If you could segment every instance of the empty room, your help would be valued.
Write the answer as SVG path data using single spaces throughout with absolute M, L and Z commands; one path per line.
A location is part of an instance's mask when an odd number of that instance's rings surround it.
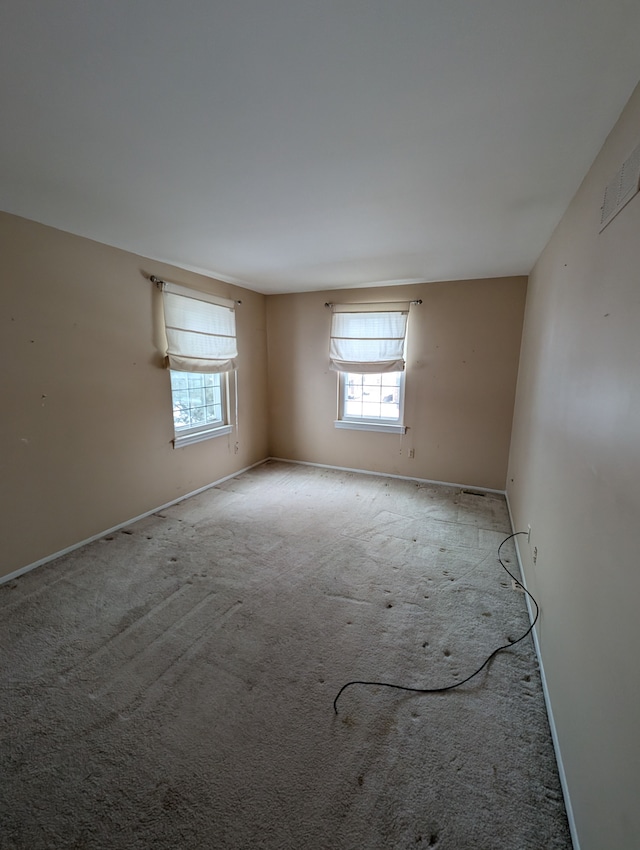
M 5 0 L 0 11 L 0 344 L 3 362 L 0 467 L 0 714 L 1 720 L 0 849 L 76 848 L 393 850 L 634 850 L 640 846 L 638 628 L 640 486 L 640 5 L 622 0 L 534 4 L 510 0 L 386 3 L 381 0 L 91 3 Z

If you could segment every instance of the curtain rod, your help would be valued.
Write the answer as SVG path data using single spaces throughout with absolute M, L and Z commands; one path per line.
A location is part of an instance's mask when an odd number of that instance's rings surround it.
M 166 283 L 174 283 L 174 285 L 184 286 L 184 284 L 176 284 L 175 282 L 167 281 L 161 279 L 154 275 L 149 276 L 150 281 L 156 285 L 158 289 L 162 289 L 163 285 Z M 235 304 L 242 304 L 242 301 L 238 299 L 228 299 L 233 300 Z M 203 292 L 202 290 L 198 290 L 192 287 L 185 287 L 191 289 L 195 292 Z M 219 298 L 224 298 L 224 296 L 215 296 Z M 214 293 L 203 293 L 206 294 L 214 295 Z
M 421 299 L 407 301 L 403 300 L 382 302 L 341 302 L 337 305 L 333 302 L 325 302 L 325 307 L 330 308 L 336 306 L 383 306 L 386 304 L 398 304 L 419 305 L 423 303 Z

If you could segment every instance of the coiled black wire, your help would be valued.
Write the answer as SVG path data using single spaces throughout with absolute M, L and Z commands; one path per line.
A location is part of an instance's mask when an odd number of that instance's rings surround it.
M 499 562 L 502 567 L 515 583 L 520 588 L 528 595 L 535 607 L 535 616 L 529 627 L 521 637 L 495 649 L 475 671 L 463 679 L 450 685 L 436 688 L 423 688 L 411 687 L 388 682 L 355 680 L 349 681 L 341 687 L 333 702 L 334 714 L 338 714 L 337 704 L 340 697 L 345 690 L 353 685 L 376 686 L 424 694 L 445 692 L 457 688 L 469 681 L 481 672 L 498 653 L 513 646 L 526 638 L 532 631 L 539 617 L 539 605 L 533 596 L 505 565 L 501 558 L 501 549 L 510 539 L 529 532 L 516 532 L 506 537 L 499 546 L 497 553 Z

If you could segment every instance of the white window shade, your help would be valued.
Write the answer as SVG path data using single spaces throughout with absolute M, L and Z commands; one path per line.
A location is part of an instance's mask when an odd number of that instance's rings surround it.
M 237 367 L 237 355 L 236 330 L 234 302 L 174 284 L 163 283 L 163 299 L 167 346 L 168 365 L 170 369 L 184 372 L 221 373 L 233 370 Z
M 407 311 L 363 312 L 344 312 L 334 311 L 332 315 L 330 346 L 330 367 L 333 371 L 360 373 L 378 373 L 403 371 L 405 366 L 404 351 L 407 321 Z

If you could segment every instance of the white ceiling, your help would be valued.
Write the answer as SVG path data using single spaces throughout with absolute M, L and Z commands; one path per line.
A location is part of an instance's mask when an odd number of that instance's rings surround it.
M 0 199 L 1 209 L 154 258 L 237 282 L 265 293 L 528 273 L 640 77 L 640 2 L 634 0 L 247 0 L 2 0 L 0 11 Z

